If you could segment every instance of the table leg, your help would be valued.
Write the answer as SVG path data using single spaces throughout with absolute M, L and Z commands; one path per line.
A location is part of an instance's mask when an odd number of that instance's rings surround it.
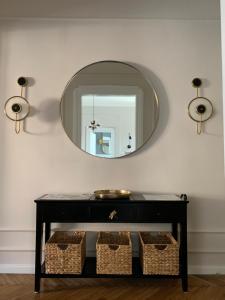
M 187 226 L 186 217 L 185 219 L 180 225 L 180 271 L 182 283 L 182 287 L 184 292 L 187 292 L 188 290 L 188 279 L 187 260 Z
M 51 229 L 51 223 L 45 223 L 45 244 L 47 242 L 50 237 Z
M 39 293 L 40 291 L 41 273 L 42 252 L 42 242 L 43 228 L 43 224 L 39 216 L 38 209 L 37 207 L 36 224 L 36 240 L 35 259 L 35 286 L 34 291 L 35 293 Z
M 176 223 L 172 223 L 172 234 L 175 240 L 177 241 L 178 233 L 178 224 Z

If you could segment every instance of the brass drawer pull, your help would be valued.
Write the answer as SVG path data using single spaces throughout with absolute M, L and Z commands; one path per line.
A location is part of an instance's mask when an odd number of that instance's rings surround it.
M 116 215 L 117 215 L 117 211 L 115 210 L 113 210 L 109 215 L 109 219 L 112 220 L 113 220 Z

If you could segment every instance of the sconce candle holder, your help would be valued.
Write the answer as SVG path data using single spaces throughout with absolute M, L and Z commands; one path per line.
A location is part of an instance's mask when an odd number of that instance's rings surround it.
M 14 96 L 9 98 L 6 102 L 4 108 L 5 115 L 11 120 L 15 122 L 15 131 L 18 135 L 19 134 L 21 130 L 21 121 L 22 121 L 29 115 L 30 109 L 30 105 L 28 101 L 23 96 L 23 88 L 27 85 L 27 81 L 25 77 L 20 77 L 17 82 L 21 87 L 21 95 L 19 96 Z
M 200 135 L 203 131 L 202 127 L 202 123 L 210 119 L 213 113 L 213 107 L 212 102 L 208 99 L 204 97 L 200 97 L 199 94 L 199 88 L 202 84 L 202 80 L 198 78 L 194 78 L 192 82 L 193 87 L 197 89 L 197 97 L 191 100 L 188 106 L 188 113 L 190 118 L 197 123 L 197 134 L 199 134 Z

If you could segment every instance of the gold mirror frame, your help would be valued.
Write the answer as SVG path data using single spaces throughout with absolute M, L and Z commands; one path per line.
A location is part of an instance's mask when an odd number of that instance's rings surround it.
M 98 61 L 85 66 L 75 73 L 67 83 L 63 91 L 62 96 L 60 102 L 60 113 L 61 123 L 64 130 L 67 136 L 73 144 L 79 148 L 82 151 L 87 154 L 97 158 L 106 159 L 116 159 L 126 157 L 131 155 L 135 153 L 143 147 L 151 138 L 155 131 L 158 124 L 159 118 L 159 100 L 156 92 L 150 81 L 141 73 L 141 71 L 131 64 L 125 62 L 112 60 L 104 60 L 102 61 Z M 80 72 L 89 67 L 101 63 L 119 63 L 134 69 L 137 72 L 144 78 L 152 90 L 155 98 L 156 104 L 156 118 L 154 126 L 154 128 L 149 136 L 144 143 L 140 146 L 134 151 L 124 155 L 112 157 L 100 157 L 96 155 L 90 153 L 81 148 L 82 147 L 75 142 L 74 142 L 65 129 L 63 122 L 62 105 L 64 96 L 68 87 L 72 81 L 78 77 Z

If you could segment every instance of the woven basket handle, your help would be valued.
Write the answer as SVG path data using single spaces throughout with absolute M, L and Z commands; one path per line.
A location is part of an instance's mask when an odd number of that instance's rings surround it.
M 114 251 L 118 250 L 119 246 L 120 245 L 109 245 L 111 244 L 108 245 L 109 249 Z
M 68 247 L 68 245 L 64 244 L 57 244 L 57 247 L 61 250 L 66 250 Z
M 166 250 L 168 245 L 154 245 L 155 249 L 160 250 L 161 251 Z

